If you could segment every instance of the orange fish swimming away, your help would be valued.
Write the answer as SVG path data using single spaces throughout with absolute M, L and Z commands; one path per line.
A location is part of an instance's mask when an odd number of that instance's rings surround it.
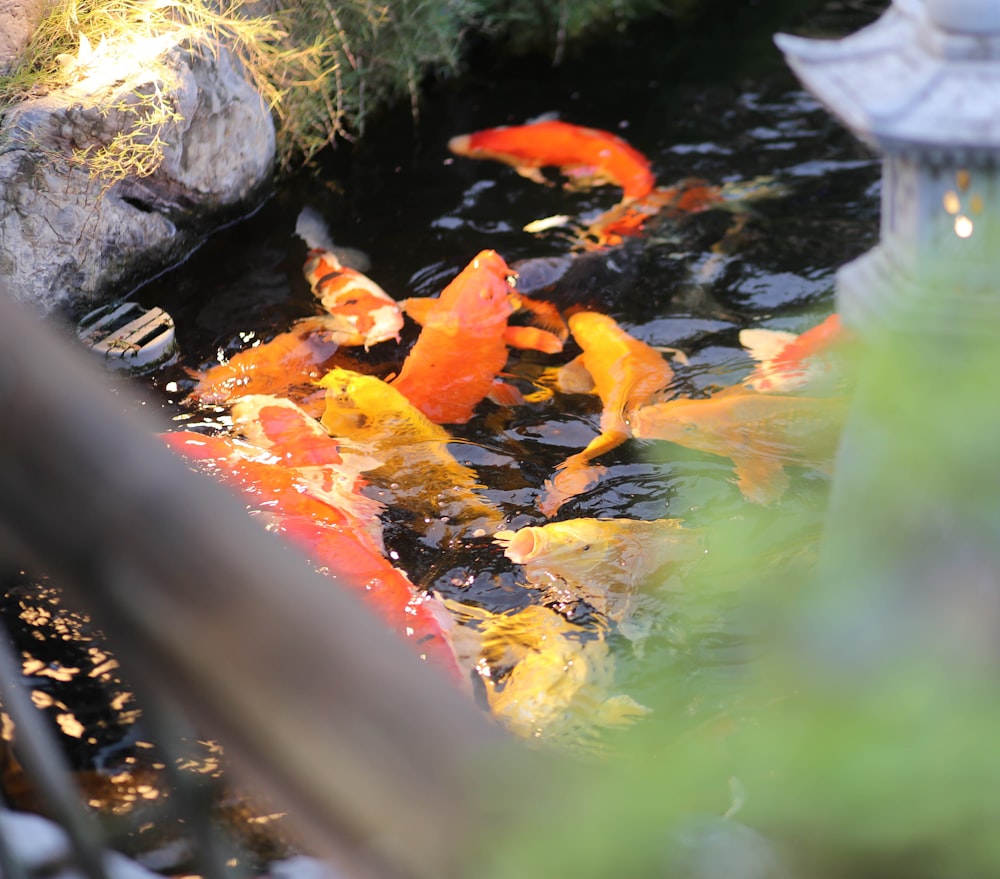
M 636 438 L 669 441 L 685 447 L 732 459 L 738 487 L 749 501 L 767 503 L 780 498 L 790 482 L 785 467 L 792 465 L 811 467 L 826 472 L 830 470 L 847 410 L 847 397 L 810 397 L 758 393 L 747 390 L 733 390 L 702 399 L 677 399 L 641 407 L 631 414 L 632 433 Z
M 565 501 L 590 487 L 603 471 L 589 464 L 593 459 L 619 446 L 633 434 L 629 419 L 632 411 L 650 402 L 672 382 L 673 370 L 660 352 L 628 333 L 609 315 L 583 311 L 569 317 L 569 328 L 583 353 L 559 370 L 557 378 L 559 388 L 565 392 L 596 393 L 603 403 L 599 434 L 583 450 L 561 462 L 551 480 L 547 482 L 538 506 L 547 515 L 553 515 Z
M 449 150 L 459 156 L 499 161 L 514 167 L 518 174 L 537 182 L 547 182 L 541 172 L 543 167 L 556 167 L 568 178 L 570 186 L 614 185 L 622 188 L 623 200 L 632 200 L 647 195 L 654 187 L 655 179 L 648 159 L 624 140 L 609 132 L 556 120 L 543 120 L 523 125 L 504 126 L 453 137 L 448 144 Z
M 536 327 L 508 325 L 508 318 L 524 304 L 514 288 L 516 275 L 496 251 L 486 250 L 479 253 L 443 291 L 438 298 L 410 299 L 403 303 L 406 313 L 423 326 L 420 334 L 391 385 L 432 421 L 439 424 L 467 423 L 480 401 L 489 396 L 504 402 L 516 400 L 517 393 L 496 378 L 508 358 L 508 346 L 536 349 L 548 353 L 561 352 L 563 341 L 557 334 Z
M 555 120 L 543 120 L 523 125 L 499 127 L 457 136 L 449 140 L 449 149 L 458 156 L 495 160 L 511 166 L 521 175 L 536 182 L 548 183 L 541 169 L 555 166 L 568 180 L 567 187 L 578 188 L 599 185 L 616 185 L 622 192 L 620 202 L 588 225 L 580 238 L 584 249 L 620 244 L 623 238 L 641 234 L 647 219 L 663 211 L 693 213 L 716 205 L 724 200 L 718 188 L 700 180 L 687 180 L 674 187 L 655 187 L 655 179 L 649 159 L 621 138 L 609 132 Z

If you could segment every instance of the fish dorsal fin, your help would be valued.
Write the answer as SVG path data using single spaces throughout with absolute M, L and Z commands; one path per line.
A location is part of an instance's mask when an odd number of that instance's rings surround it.
M 739 341 L 751 358 L 760 363 L 766 363 L 773 360 L 785 347 L 796 339 L 797 335 L 790 332 L 759 328 L 742 329 L 739 334 Z
M 524 124 L 529 125 L 545 122 L 559 121 L 559 112 L 556 110 L 552 110 L 537 115 L 526 120 Z

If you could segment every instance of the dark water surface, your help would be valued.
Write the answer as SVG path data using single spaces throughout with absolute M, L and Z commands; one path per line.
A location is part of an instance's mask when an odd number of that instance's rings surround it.
M 317 310 L 301 271 L 307 248 L 293 234 L 299 209 L 309 203 L 327 218 L 335 242 L 364 250 L 371 258 L 370 276 L 396 298 L 435 295 L 480 249 L 495 248 L 509 263 L 568 255 L 571 243 L 558 229 L 534 236 L 521 230 L 527 222 L 555 214 L 585 215 L 612 206 L 618 193 L 608 187 L 577 194 L 528 182 L 503 165 L 452 158 L 445 145 L 456 134 L 556 113 L 566 121 L 614 131 L 650 157 L 660 186 L 693 176 L 721 186 L 767 177 L 770 196 L 754 200 L 741 211 L 715 210 L 649 226 L 648 234 L 615 251 L 581 258 L 544 296 L 562 307 L 581 304 L 610 314 L 635 336 L 654 345 L 680 348 L 690 361 L 676 367 L 678 392 L 697 395 L 735 383 L 752 368 L 737 339 L 740 328 L 757 326 L 800 331 L 831 312 L 835 269 L 875 244 L 878 219 L 878 162 L 801 89 L 769 41 L 771 27 L 764 10 L 748 4 L 747 11 L 697 37 L 681 35 L 665 21 L 628 36 L 616 35 L 556 69 L 537 59 L 495 65 L 483 58 L 461 82 L 429 87 L 416 123 L 404 108 L 375 121 L 355 149 L 340 147 L 285 182 L 256 215 L 216 235 L 182 266 L 139 291 L 135 298 L 174 315 L 181 352 L 178 363 L 142 380 L 176 426 L 211 430 L 225 423 L 222 411 L 186 408 L 180 401 L 193 384 L 184 369 L 201 369 Z M 565 505 L 558 516 L 680 517 L 695 525 L 706 517 L 728 519 L 757 534 L 774 535 L 768 564 L 780 578 L 806 567 L 822 516 L 824 479 L 800 473 L 787 497 L 771 508 L 750 510 L 733 484 L 729 459 L 632 441 L 600 459 L 608 471 L 596 487 Z M 550 400 L 507 411 L 485 402 L 471 423 L 454 429 L 458 459 L 477 469 L 490 497 L 507 511 L 512 529 L 545 522 L 534 505 L 542 484 L 559 462 L 595 436 L 601 408 L 595 398 L 560 394 Z M 35 683 L 82 723 L 100 727 L 73 740 L 76 765 L 95 762 L 109 744 L 127 742 L 136 707 L 106 666 L 103 649 L 51 627 L 61 611 L 50 593 L 35 595 L 18 586 L 3 609 L 37 675 Z M 640 701 L 653 697 L 649 671 L 668 666 L 681 674 L 683 703 L 712 702 L 715 685 L 746 655 L 746 633 L 718 607 L 690 597 L 678 599 L 656 623 L 640 654 L 622 640 L 621 684 Z M 445 554 L 427 546 L 389 517 L 385 539 L 415 583 L 496 613 L 541 600 L 489 541 Z M 783 24 L 799 33 L 846 34 L 874 17 L 882 3 L 829 2 L 810 20 Z M 398 365 L 402 352 L 388 343 L 352 357 L 381 375 Z M 568 360 L 513 354 L 511 366 L 523 368 Z M 586 606 L 561 607 L 586 622 Z M 91 689 L 103 681 L 106 700 L 95 699 Z M 79 671 L 61 676 L 46 670 L 59 666 Z

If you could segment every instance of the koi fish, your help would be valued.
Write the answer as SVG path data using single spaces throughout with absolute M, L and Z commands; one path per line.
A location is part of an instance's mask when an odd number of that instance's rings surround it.
M 368 475 L 401 506 L 428 521 L 454 522 L 475 533 L 492 533 L 503 523 L 503 514 L 477 494 L 482 489 L 473 470 L 458 463 L 446 446 L 454 440 L 445 429 L 430 420 L 394 386 L 378 378 L 335 367 L 319 382 L 326 390 L 326 406 L 321 421 L 324 428 L 334 437 L 345 439 L 382 463 Z
M 273 456 L 267 463 L 292 469 L 311 494 L 346 512 L 369 534 L 379 551 L 383 551 L 380 514 L 384 511 L 384 504 L 361 493 L 366 481 L 361 474 L 379 467 L 381 462 L 333 439 L 316 419 L 296 404 L 286 399 L 267 395 L 251 395 L 239 399 L 232 407 L 231 415 L 234 428 L 255 447 L 268 452 Z
M 451 152 L 462 157 L 494 160 L 512 166 L 518 174 L 538 183 L 549 183 L 540 170 L 545 167 L 556 167 L 568 180 L 568 186 L 576 188 L 610 184 L 621 188 L 623 200 L 629 201 L 647 195 L 654 187 L 655 179 L 648 159 L 620 137 L 602 130 L 584 127 L 556 120 L 542 120 L 522 125 L 504 126 L 456 136 L 449 140 L 448 147 Z
M 363 346 L 366 350 L 372 345 L 391 339 L 398 341 L 404 321 L 399 304 L 377 284 L 360 271 L 344 264 L 334 250 L 324 223 L 315 211 L 307 207 L 300 212 L 295 231 L 310 247 L 303 272 L 314 294 L 327 312 L 326 331 L 334 341 L 343 346 Z
M 364 528 L 359 528 L 351 515 L 314 494 L 293 468 L 280 466 L 261 458 L 260 449 L 233 438 L 180 431 L 161 435 L 167 446 L 242 494 L 253 515 L 265 519 L 268 528 L 299 548 L 320 571 L 336 576 L 338 581 L 356 588 L 362 598 L 424 658 L 434 662 L 461 680 L 462 675 L 432 599 L 419 595 L 404 573 L 390 564 Z
M 273 394 L 286 396 L 303 403 L 316 394 L 315 383 L 325 372 L 340 346 L 327 331 L 323 317 L 301 319 L 288 331 L 278 334 L 272 339 L 235 353 L 229 360 L 201 372 L 192 372 L 197 382 L 186 401 L 208 405 L 228 405 L 233 399 L 246 394 Z
M 513 291 L 516 275 L 496 251 L 486 250 L 479 253 L 436 298 L 411 298 L 402 303 L 406 313 L 423 326 L 420 334 L 391 384 L 431 421 L 441 424 L 458 424 L 467 422 L 480 402 L 489 395 L 501 402 L 519 402 L 520 398 L 515 389 L 498 380 L 497 376 L 507 361 L 508 347 L 531 348 L 550 354 L 562 351 L 563 340 L 552 331 L 529 326 L 510 326 L 507 319 L 526 302 Z
M 799 335 L 760 328 L 743 329 L 739 334 L 740 342 L 758 364 L 754 370 L 743 382 L 744 386 L 760 392 L 786 392 L 798 390 L 817 381 L 834 370 L 834 357 L 852 340 L 852 334 L 842 324 L 838 314 L 834 313 L 817 325 Z
M 812 467 L 829 472 L 846 414 L 847 402 L 843 397 L 816 398 L 745 392 L 722 392 L 707 399 L 677 399 L 640 407 L 631 414 L 632 431 L 635 438 L 670 441 L 685 447 L 733 459 L 737 485 L 748 500 L 758 503 L 768 503 L 779 498 L 788 486 L 789 479 L 785 469 L 789 465 Z
M 546 167 L 556 167 L 566 179 L 568 189 L 612 184 L 622 189 L 621 202 L 585 226 L 579 240 L 585 250 L 621 244 L 623 238 L 640 235 L 648 218 L 662 212 L 693 213 L 723 202 L 721 191 L 702 180 L 686 180 L 674 187 L 655 187 L 655 179 L 649 159 L 621 138 L 609 132 L 555 120 L 542 120 L 518 126 L 504 126 L 453 137 L 448 144 L 449 151 L 462 157 L 494 160 L 512 166 L 518 174 L 536 182 L 549 184 L 541 170 Z M 529 224 L 525 231 L 537 231 L 570 221 L 567 216 Z
M 481 678 L 492 714 L 512 733 L 533 741 L 578 749 L 594 749 L 598 728 L 625 727 L 650 711 L 630 696 L 615 693 L 615 660 L 603 632 L 578 626 L 547 606 L 530 605 L 514 614 L 492 614 L 485 610 L 462 606 L 455 612 L 466 624 L 455 626 L 454 637 L 460 665 L 474 668 Z
M 593 485 L 604 469 L 589 464 L 593 459 L 619 446 L 632 435 L 629 419 L 631 411 L 652 401 L 673 380 L 673 371 L 660 352 L 625 332 L 611 316 L 592 312 L 578 312 L 569 318 L 569 328 L 583 352 L 557 372 L 558 389 L 568 393 L 596 393 L 603 404 L 599 434 L 580 452 L 569 457 L 558 466 L 553 477 L 545 483 L 545 492 L 539 500 L 539 509 L 548 516 L 553 515 L 565 502 Z
M 644 231 L 647 223 L 653 217 L 679 217 L 700 212 L 720 206 L 727 200 L 723 189 L 697 178 L 688 178 L 671 187 L 657 187 L 644 196 L 618 204 L 598 216 L 585 227 L 580 237 L 583 250 L 601 249 L 621 244 L 624 238 L 640 236 Z
M 505 556 L 516 564 L 522 565 L 527 579 L 534 586 L 559 592 L 566 590 L 617 623 L 624 634 L 632 636 L 631 616 L 638 602 L 640 590 L 662 586 L 672 575 L 674 566 L 691 561 L 704 553 L 704 541 L 700 530 L 683 528 L 680 519 L 642 520 L 623 518 L 577 518 L 511 531 L 499 531 L 494 536 L 494 542 L 503 547 Z

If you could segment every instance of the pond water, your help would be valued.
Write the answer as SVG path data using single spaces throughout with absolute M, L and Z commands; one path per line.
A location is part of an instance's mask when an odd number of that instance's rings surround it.
M 370 255 L 370 276 L 397 298 L 436 295 L 478 251 L 491 247 L 523 270 L 526 284 L 538 260 L 569 255 L 571 244 L 564 230 L 528 234 L 525 223 L 556 214 L 585 216 L 612 206 L 618 194 L 608 187 L 574 193 L 529 182 L 502 164 L 451 157 L 445 144 L 453 135 L 556 113 L 567 121 L 615 132 L 649 157 L 661 186 L 692 176 L 731 186 L 765 178 L 764 194 L 738 206 L 650 222 L 647 233 L 613 250 L 582 255 L 555 283 L 535 293 L 564 309 L 580 306 L 610 314 L 634 336 L 653 345 L 679 349 L 673 391 L 698 397 L 739 382 L 753 367 L 737 336 L 746 326 L 803 331 L 832 311 L 834 270 L 875 244 L 878 223 L 879 163 L 802 90 L 768 39 L 774 27 L 757 8 L 692 39 L 664 23 L 610 39 L 556 69 L 536 59 L 499 64 L 484 57 L 460 83 L 429 86 L 416 122 L 405 108 L 375 120 L 355 149 L 338 148 L 287 181 L 255 215 L 219 233 L 182 265 L 136 293 L 139 303 L 163 307 L 175 318 L 181 353 L 178 362 L 140 380 L 178 429 L 227 430 L 227 411 L 183 402 L 194 383 L 189 374 L 288 328 L 292 321 L 317 312 L 302 270 L 307 248 L 293 233 L 301 207 L 311 205 L 327 219 L 334 240 Z M 545 604 L 589 636 L 607 637 L 618 660 L 613 688 L 643 704 L 663 704 L 657 681 L 669 673 L 678 685 L 669 701 L 706 710 L 725 699 L 725 681 L 753 645 L 739 621 L 727 613 L 732 597 L 698 588 L 704 571 L 657 603 L 639 639 L 595 622 L 595 612 L 581 597 L 537 589 L 489 538 L 446 548 L 430 544 L 390 510 L 386 517 L 386 543 L 414 582 L 468 608 L 494 614 Z M 822 517 L 827 479 L 808 469 L 794 472 L 792 486 L 781 500 L 765 507 L 747 503 L 733 483 L 732 461 L 668 444 L 630 441 L 599 459 L 606 471 L 596 486 L 568 502 L 556 517 L 682 518 L 691 527 L 724 521 L 738 540 L 750 535 L 768 547 L 759 568 L 793 584 L 808 574 Z M 536 500 L 557 464 L 596 435 L 601 403 L 590 395 L 559 394 L 510 410 L 485 402 L 468 424 L 450 428 L 459 460 L 476 470 L 489 500 L 503 508 L 510 529 L 545 523 Z M 95 709 L 92 694 L 81 700 L 63 688 L 53 697 L 83 722 L 99 720 L 104 733 L 74 740 L 92 743 L 91 756 L 128 729 L 135 706 L 108 682 L 118 709 Z M 848 33 L 872 19 L 885 3 L 830 1 L 794 31 L 818 35 Z M 60 660 L 48 654 L 64 637 L 40 638 L 53 604 L 14 590 L 4 613 L 36 633 L 19 641 L 27 653 L 46 643 L 45 668 Z M 351 367 L 385 376 L 397 368 L 417 329 L 408 325 L 402 341 L 347 352 Z M 564 355 L 513 354 L 508 368 L 523 378 L 567 361 L 576 351 L 570 343 Z M 63 665 L 87 671 L 107 657 L 89 644 Z M 36 678 L 43 689 L 59 682 Z M 90 686 L 102 676 L 84 673 Z

